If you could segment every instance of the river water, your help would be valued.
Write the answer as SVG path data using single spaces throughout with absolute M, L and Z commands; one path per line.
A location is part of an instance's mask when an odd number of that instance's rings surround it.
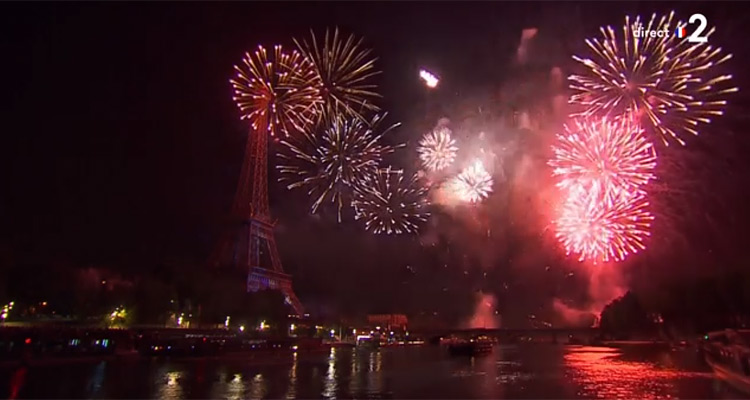
M 159 359 L 144 359 L 73 363 L 0 369 L 0 395 L 12 398 L 154 398 L 162 399 L 247 398 L 404 398 L 412 399 L 455 398 L 587 398 L 657 399 L 690 398 L 738 398 L 742 396 L 715 380 L 709 369 L 701 363 L 694 350 L 674 350 L 640 346 L 617 349 L 612 348 L 545 345 L 497 346 L 491 354 L 474 358 L 451 358 L 445 350 L 435 346 L 399 347 L 376 350 L 358 349 L 332 349 L 330 353 L 289 355 L 261 361 L 217 359 L 169 360 Z

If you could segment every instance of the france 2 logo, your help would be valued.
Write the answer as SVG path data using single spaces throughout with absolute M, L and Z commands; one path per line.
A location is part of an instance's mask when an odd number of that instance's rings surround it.
M 708 38 L 707 36 L 702 36 L 707 27 L 707 19 L 704 15 L 699 13 L 695 13 L 690 16 L 689 21 L 689 25 L 693 25 L 697 22 L 699 26 L 688 35 L 688 30 L 686 26 L 680 26 L 676 28 L 675 35 L 679 38 L 683 38 L 687 37 L 687 41 L 691 43 L 706 43 Z

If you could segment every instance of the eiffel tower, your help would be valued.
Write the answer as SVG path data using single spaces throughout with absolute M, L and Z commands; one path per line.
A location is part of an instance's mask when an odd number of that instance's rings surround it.
M 247 292 L 254 292 L 265 290 L 279 290 L 284 296 L 286 301 L 298 316 L 303 316 L 304 308 L 292 289 L 292 277 L 284 272 L 278 252 L 273 231 L 275 225 L 270 216 L 268 193 L 268 133 L 264 128 L 268 125 L 263 121 L 255 126 L 261 128 L 251 130 L 248 136 L 240 177 L 232 208 L 233 226 L 226 230 L 211 260 L 215 266 L 226 265 L 247 270 Z

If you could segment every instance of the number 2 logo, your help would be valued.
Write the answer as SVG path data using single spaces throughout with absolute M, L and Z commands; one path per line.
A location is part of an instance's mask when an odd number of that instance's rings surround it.
M 692 34 L 688 37 L 687 41 L 693 43 L 706 43 L 708 38 L 707 36 L 701 36 L 707 27 L 707 19 L 704 15 L 699 13 L 695 13 L 690 16 L 689 20 L 689 24 L 693 24 L 697 22 L 699 25 Z

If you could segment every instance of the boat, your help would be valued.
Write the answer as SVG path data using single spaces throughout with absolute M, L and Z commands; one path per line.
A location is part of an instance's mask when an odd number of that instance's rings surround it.
M 729 329 L 724 331 L 712 332 L 705 336 L 701 348 L 706 362 L 712 369 L 717 377 L 729 385 L 745 394 L 750 394 L 750 330 L 733 330 Z
M 493 345 L 492 341 L 482 338 L 474 338 L 469 340 L 465 340 L 457 339 L 448 344 L 448 349 L 451 356 L 476 356 L 491 353 Z

